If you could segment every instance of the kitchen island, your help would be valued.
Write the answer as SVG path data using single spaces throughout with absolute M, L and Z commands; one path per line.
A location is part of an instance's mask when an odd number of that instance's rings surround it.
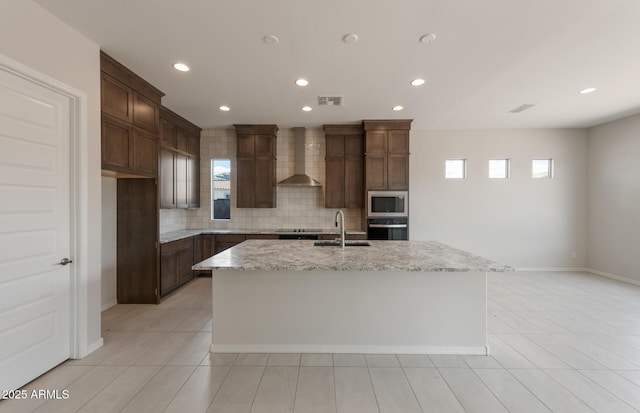
M 193 270 L 211 270 L 213 302 L 212 352 L 370 353 L 421 354 L 488 354 L 486 312 L 487 272 L 512 271 L 512 268 L 437 242 L 407 241 L 369 241 L 370 246 L 349 246 L 344 249 L 333 246 L 314 246 L 314 241 L 249 240 L 195 265 Z

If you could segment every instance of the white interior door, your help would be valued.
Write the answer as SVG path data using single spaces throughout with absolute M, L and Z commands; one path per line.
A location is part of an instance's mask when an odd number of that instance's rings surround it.
M 62 258 L 71 258 L 69 142 L 70 124 L 70 99 L 64 95 L 12 72 L 0 65 L 0 389 L 16 389 L 70 357 L 70 269 L 73 265 L 60 265 Z

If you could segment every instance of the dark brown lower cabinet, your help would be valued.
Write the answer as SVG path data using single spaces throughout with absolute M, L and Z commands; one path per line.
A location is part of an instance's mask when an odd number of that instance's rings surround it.
M 246 236 L 246 240 L 255 239 L 261 239 L 266 240 L 264 239 L 272 240 L 279 239 L 279 236 L 274 234 L 247 234 Z
M 367 239 L 367 235 L 365 234 L 348 234 L 346 237 L 347 240 L 365 240 Z M 333 240 L 340 236 L 337 234 L 333 234 L 331 235 L 321 235 L 319 236 L 319 240 Z
M 236 245 L 246 240 L 246 234 L 217 234 L 215 241 L 215 254 L 219 253 Z
M 193 272 L 191 268 L 194 262 L 194 237 L 184 239 L 167 243 L 161 245 L 160 262 L 161 260 L 160 283 L 160 289 L 161 295 L 164 295 L 193 279 Z
M 214 255 L 215 255 L 215 234 L 202 234 L 194 237 L 194 264 L 202 261 Z M 205 275 L 211 271 L 198 271 L 196 273 Z

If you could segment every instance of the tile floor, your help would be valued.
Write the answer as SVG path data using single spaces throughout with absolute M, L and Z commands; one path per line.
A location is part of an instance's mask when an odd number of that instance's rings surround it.
M 489 321 L 491 356 L 316 354 L 209 354 L 210 332 L 210 278 L 199 278 L 171 296 L 160 305 L 119 305 L 103 313 L 104 347 L 83 359 L 68 361 L 27 385 L 25 389 L 67 389 L 71 396 L 66 400 L 0 401 L 0 412 L 159 412 L 342 413 L 377 412 L 385 413 L 438 412 L 640 412 L 640 287 L 588 274 L 555 272 L 496 274 L 489 275 Z

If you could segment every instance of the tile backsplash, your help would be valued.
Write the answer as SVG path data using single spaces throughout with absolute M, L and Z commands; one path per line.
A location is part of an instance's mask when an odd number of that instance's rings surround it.
M 325 155 L 325 140 L 322 128 L 306 129 L 306 173 L 324 185 L 320 187 L 277 187 L 277 207 L 256 209 L 236 208 L 234 192 L 236 186 L 234 173 L 235 169 L 236 141 L 234 129 L 206 129 L 201 132 L 201 207 L 193 210 L 160 210 L 160 233 L 188 228 L 193 229 L 275 229 L 283 228 L 333 229 L 336 210 L 324 208 Z M 231 220 L 211 220 L 211 159 L 231 159 L 232 180 Z M 294 170 L 294 162 L 293 129 L 278 130 L 276 142 L 277 148 L 276 178 L 278 182 L 292 175 Z M 344 209 L 347 229 L 352 230 L 361 230 L 362 209 Z

